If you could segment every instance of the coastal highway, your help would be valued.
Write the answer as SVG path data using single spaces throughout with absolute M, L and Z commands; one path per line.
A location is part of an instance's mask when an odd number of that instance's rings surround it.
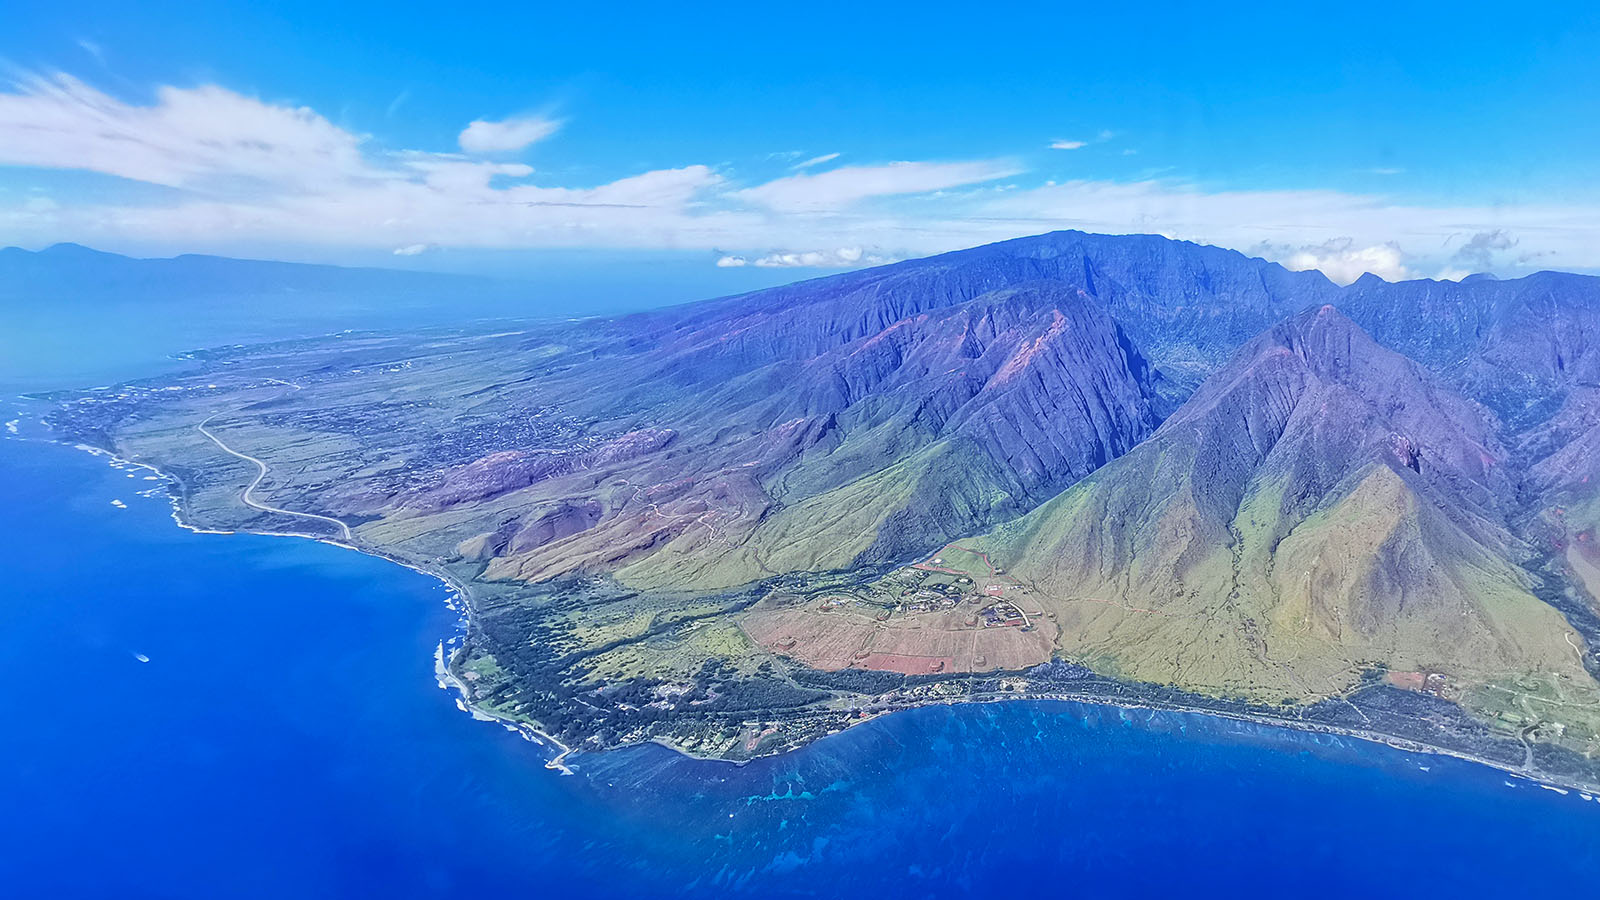
M 244 488 L 241 494 L 242 502 L 257 510 L 326 523 L 336 526 L 344 542 L 353 545 L 353 536 L 347 524 L 337 519 L 312 513 L 294 511 L 256 501 L 251 497 L 252 493 L 264 479 L 269 471 L 267 465 L 258 458 L 231 448 L 206 427 L 220 413 L 210 416 L 196 426 L 197 430 L 228 454 L 257 465 L 258 473 L 248 486 Z

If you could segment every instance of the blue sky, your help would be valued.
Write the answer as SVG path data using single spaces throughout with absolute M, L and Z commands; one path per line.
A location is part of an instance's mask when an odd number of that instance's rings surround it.
M 1345 4 L 1317 9 L 1216 4 L 870 5 L 628 7 L 359 4 L 27 4 L 7 12 L 0 48 L 0 243 L 39 246 L 63 239 L 144 255 L 191 251 L 442 269 L 671 273 L 677 291 L 711 293 L 1062 227 L 1111 232 L 1150 231 L 1234 247 L 1348 280 L 1367 269 L 1389 278 L 1599 266 L 1600 16 L 1585 6 Z

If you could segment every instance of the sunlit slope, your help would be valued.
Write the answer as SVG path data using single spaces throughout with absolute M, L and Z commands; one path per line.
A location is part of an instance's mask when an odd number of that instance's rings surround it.
M 1448 390 L 1419 366 L 1377 344 L 1333 308 L 1306 312 L 1251 341 L 1147 442 L 1035 511 L 979 540 L 1018 577 L 1035 586 L 1059 617 L 1061 649 L 1128 677 L 1269 699 L 1334 693 L 1352 684 L 1364 668 L 1439 672 L 1464 681 L 1487 682 L 1531 672 L 1552 673 L 1587 684 L 1569 626 L 1557 611 L 1535 598 L 1518 563 L 1525 551 L 1501 519 L 1512 490 L 1501 471 L 1507 452 L 1496 442 L 1487 413 Z

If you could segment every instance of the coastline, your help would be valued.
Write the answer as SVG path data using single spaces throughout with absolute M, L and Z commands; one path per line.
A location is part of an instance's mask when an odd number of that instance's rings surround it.
M 575 751 L 556 738 L 528 724 L 497 715 L 472 703 L 466 686 L 450 671 L 457 650 L 450 651 L 450 659 L 444 659 L 446 643 L 465 635 L 471 619 L 471 604 L 465 586 L 447 572 L 430 568 L 421 562 L 360 543 L 352 537 L 349 542 L 307 532 L 208 528 L 187 520 L 180 495 L 171 488 L 181 483 L 178 478 L 153 464 L 124 458 L 112 450 L 83 443 L 43 438 L 25 438 L 18 436 L 17 440 L 34 440 L 80 451 L 105 460 L 114 467 L 141 469 L 158 476 L 165 485 L 170 516 L 177 526 L 193 533 L 207 535 L 245 535 L 297 538 L 356 552 L 392 563 L 439 581 L 453 594 L 444 601 L 446 607 L 461 617 L 457 633 L 441 638 L 436 654 L 436 675 L 440 689 L 457 691 L 456 706 L 477 720 L 497 723 L 541 747 L 554 748 L 559 752 L 545 762 L 545 767 L 568 775 L 575 774 L 564 763 L 565 758 Z
M 928 700 L 852 720 L 841 729 L 804 744 L 758 755 L 747 761 L 701 755 L 659 738 L 607 750 L 653 742 L 688 759 L 741 766 L 759 758 L 783 755 L 879 718 L 921 707 L 956 704 L 1055 701 L 1121 710 L 1141 710 L 1207 717 L 1301 733 L 1344 737 L 1387 746 L 1403 752 L 1454 758 L 1486 767 L 1540 787 L 1560 792 L 1577 791 L 1584 799 L 1600 799 L 1600 783 L 1562 780 L 1455 749 L 1417 742 L 1393 735 L 1298 720 L 1176 704 L 1117 702 L 1093 695 L 1059 691 L 997 694 L 971 694 L 958 698 Z M 453 594 L 444 603 L 461 617 L 457 633 L 441 638 L 435 652 L 435 672 L 439 688 L 457 692 L 456 706 L 479 721 L 493 722 L 556 754 L 545 761 L 545 768 L 567 775 L 576 774 L 565 762 L 571 755 L 583 752 L 527 723 L 496 714 L 473 703 L 466 686 L 450 671 L 460 647 L 447 652 L 445 645 L 466 634 L 471 625 L 472 607 L 469 592 L 453 575 L 392 552 L 361 544 L 353 535 L 350 542 L 308 532 L 207 528 L 186 520 L 180 493 L 171 489 L 182 482 L 153 464 L 122 458 L 115 451 L 79 442 L 8 435 L 8 439 L 36 441 L 74 449 L 108 460 L 113 467 L 142 469 L 158 475 L 166 485 L 171 518 L 178 526 L 194 533 L 216 535 L 240 534 L 302 538 L 379 558 L 438 580 Z

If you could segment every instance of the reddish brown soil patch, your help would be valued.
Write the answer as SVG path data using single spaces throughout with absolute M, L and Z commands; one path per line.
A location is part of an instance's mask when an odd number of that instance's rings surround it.
M 1425 684 L 1425 675 L 1420 672 L 1391 672 L 1386 673 L 1386 681 L 1393 686 L 1412 691 L 1421 691 Z
M 858 668 L 897 672 L 909 675 L 951 671 L 955 671 L 956 660 L 952 657 L 932 657 L 910 656 L 898 654 L 873 653 L 858 662 Z

